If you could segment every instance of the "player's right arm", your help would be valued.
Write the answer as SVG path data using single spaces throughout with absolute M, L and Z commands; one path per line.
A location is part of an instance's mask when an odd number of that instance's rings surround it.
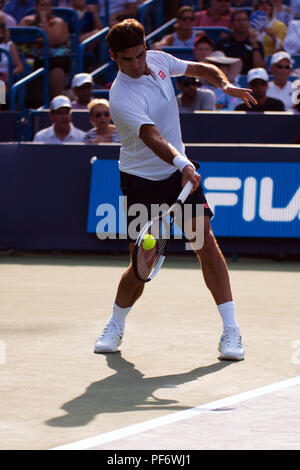
M 182 179 L 183 185 L 189 180 L 193 185 L 193 190 L 196 190 L 200 183 L 201 177 L 195 170 L 193 163 L 186 157 L 179 154 L 181 153 L 171 144 L 165 140 L 155 125 L 145 124 L 141 126 L 139 136 L 144 143 L 148 147 L 160 158 L 169 164 L 177 167 L 182 173 Z

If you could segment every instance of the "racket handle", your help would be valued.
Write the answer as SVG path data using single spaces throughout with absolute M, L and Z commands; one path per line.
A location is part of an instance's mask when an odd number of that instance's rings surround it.
M 184 203 L 190 193 L 190 192 L 193 187 L 193 185 L 189 180 L 185 185 L 178 197 L 177 201 L 181 201 L 179 202 Z

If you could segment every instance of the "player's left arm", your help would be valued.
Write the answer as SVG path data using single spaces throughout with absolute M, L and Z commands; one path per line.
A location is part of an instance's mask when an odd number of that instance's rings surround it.
M 257 104 L 256 100 L 251 94 L 252 90 L 245 88 L 240 88 L 232 84 L 231 83 L 223 72 L 219 68 L 212 64 L 189 62 L 186 71 L 184 75 L 192 77 L 196 77 L 203 78 L 214 85 L 215 87 L 220 88 L 228 95 L 242 99 L 250 109 L 251 104 Z

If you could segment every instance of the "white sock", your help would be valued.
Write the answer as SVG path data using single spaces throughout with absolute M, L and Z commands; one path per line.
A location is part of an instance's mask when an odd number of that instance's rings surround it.
M 235 315 L 235 304 L 232 300 L 228 302 L 224 303 L 217 306 L 223 322 L 223 328 L 232 327 L 237 328 L 238 326 L 237 321 Z
M 113 309 L 113 313 L 111 319 L 112 320 L 124 327 L 126 318 L 132 307 L 132 306 L 126 308 L 122 308 L 120 307 L 115 303 L 114 302 Z

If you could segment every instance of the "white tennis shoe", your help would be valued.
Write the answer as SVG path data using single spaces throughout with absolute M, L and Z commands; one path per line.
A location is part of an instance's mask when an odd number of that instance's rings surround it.
M 223 332 L 221 336 L 218 349 L 220 353 L 220 358 L 227 360 L 235 360 L 239 361 L 244 359 L 245 353 L 242 343 L 242 339 L 241 337 L 239 328 L 227 327 Z
M 106 327 L 104 329 L 101 335 L 96 340 L 94 348 L 94 352 L 99 354 L 104 353 L 113 353 L 118 351 L 118 347 L 122 343 L 122 339 L 124 332 L 124 327 L 114 321 L 110 320 Z

